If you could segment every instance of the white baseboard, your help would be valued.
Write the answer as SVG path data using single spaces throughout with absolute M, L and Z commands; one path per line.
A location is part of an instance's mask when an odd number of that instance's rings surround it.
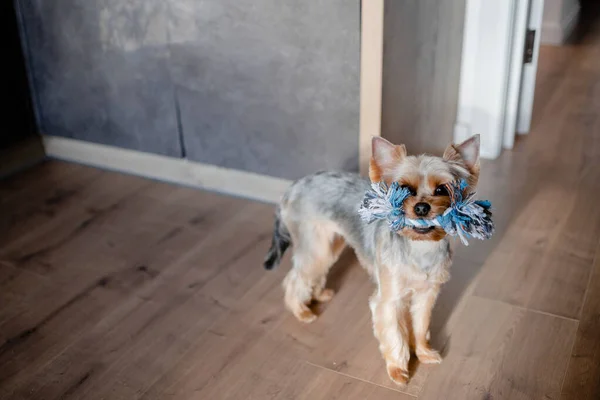
M 292 181 L 243 171 L 230 169 L 194 162 L 187 160 L 109 146 L 65 138 L 50 136 L 44 136 L 43 141 L 47 156 L 59 159 L 123 172 L 148 178 L 200 188 L 272 203 L 278 202 L 284 192 L 290 185 Z
M 563 30 L 560 24 L 552 22 L 553 23 L 547 22 L 542 24 L 541 37 L 541 44 L 548 45 L 562 45 L 564 42 L 563 34 Z
M 577 5 L 566 16 L 562 18 L 560 22 L 554 21 L 544 21 L 542 25 L 541 34 L 541 43 L 548 45 L 563 45 L 573 32 L 576 26 L 579 16 L 581 6 Z

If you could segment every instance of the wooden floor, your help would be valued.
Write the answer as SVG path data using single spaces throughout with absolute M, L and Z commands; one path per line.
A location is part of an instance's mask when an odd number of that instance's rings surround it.
M 49 162 L 0 182 L 0 399 L 406 399 L 600 399 L 600 29 L 596 26 L 579 45 L 542 50 L 533 132 L 495 162 L 484 162 L 480 193 L 494 202 L 498 231 L 493 240 L 458 248 L 451 281 L 444 288 L 433 318 L 432 341 L 446 356 L 441 366 L 412 365 L 412 382 L 402 393 L 388 379 L 372 333 L 367 299 L 373 288 L 351 254 L 344 255 L 332 273 L 331 284 L 339 292 L 313 325 L 302 325 L 283 309 L 280 282 L 289 267 L 289 257 L 280 269 L 268 273 L 260 267 L 270 239 L 273 207 L 62 162 Z

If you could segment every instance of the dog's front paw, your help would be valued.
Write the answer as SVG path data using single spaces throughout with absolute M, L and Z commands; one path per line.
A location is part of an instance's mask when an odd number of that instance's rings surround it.
M 389 376 L 392 381 L 398 385 L 403 387 L 407 385 L 409 378 L 409 374 L 407 369 L 404 369 L 395 365 L 387 365 L 387 371 Z
M 438 364 L 442 362 L 442 358 L 438 351 L 437 351 L 430 348 L 426 349 L 418 349 L 416 352 L 417 357 L 420 362 L 424 364 Z
M 319 294 L 315 296 L 315 300 L 319 302 L 324 303 L 331 301 L 333 299 L 335 292 L 333 289 L 323 289 Z
M 308 307 L 307 307 L 295 313 L 294 314 L 299 321 L 305 323 L 311 323 L 313 322 L 317 319 L 317 315 L 312 312 Z

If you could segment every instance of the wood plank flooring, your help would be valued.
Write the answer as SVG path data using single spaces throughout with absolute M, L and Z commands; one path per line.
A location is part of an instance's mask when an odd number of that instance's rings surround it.
M 402 391 L 388 380 L 372 331 L 367 301 L 373 287 L 351 253 L 344 254 L 331 274 L 330 285 L 339 292 L 313 325 L 302 325 L 284 310 L 280 283 L 290 265 L 288 256 L 280 269 L 267 273 L 260 266 L 271 235 L 273 206 L 52 160 L 0 182 L 0 399 L 560 399 L 600 399 L 600 101 L 600 28 L 595 24 L 584 41 L 567 47 L 542 49 L 533 131 L 497 160 L 484 162 L 480 193 L 494 202 L 498 232 L 492 240 L 458 248 L 451 281 L 445 286 L 433 314 L 432 343 L 443 351 L 445 361 L 439 366 L 412 365 L 412 380 Z

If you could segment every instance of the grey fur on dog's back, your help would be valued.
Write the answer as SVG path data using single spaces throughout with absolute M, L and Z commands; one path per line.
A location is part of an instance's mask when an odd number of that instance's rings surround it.
M 365 193 L 370 188 L 370 182 L 356 174 L 343 172 L 320 172 L 307 176 L 293 183 L 284 195 L 277 213 L 272 246 L 265 261 L 265 268 L 270 269 L 279 264 L 282 255 L 290 243 L 280 239 L 283 235 L 289 239 L 289 233 L 282 235 L 281 231 L 285 221 L 289 224 L 305 224 L 310 221 L 322 221 L 333 222 L 337 227 L 337 233 L 344 237 L 345 241 L 359 253 L 365 259 L 370 262 L 374 259 L 376 238 L 381 221 L 377 221 L 371 224 L 367 224 L 361 220 L 358 210 Z M 380 231 L 389 236 L 389 230 L 385 229 Z
M 282 199 L 282 206 L 306 217 L 325 218 L 331 220 L 355 220 L 360 221 L 357 211 L 366 191 L 369 187 L 369 182 L 355 174 L 338 172 L 319 172 L 296 181 L 288 190 Z

